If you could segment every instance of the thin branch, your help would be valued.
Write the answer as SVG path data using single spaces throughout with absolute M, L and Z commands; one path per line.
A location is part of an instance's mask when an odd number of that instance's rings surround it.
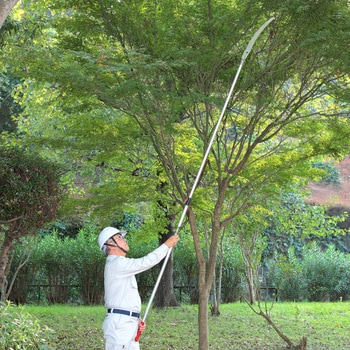
M 21 216 L 8 220 L 2 221 L 4 220 L 0 220 L 0 223 L 3 224 L 11 223 L 15 221 L 19 220 L 24 217 L 23 216 L 22 214 Z

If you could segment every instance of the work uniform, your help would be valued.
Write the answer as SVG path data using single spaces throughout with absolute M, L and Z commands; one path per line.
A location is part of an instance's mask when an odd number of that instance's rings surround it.
M 135 275 L 149 269 L 161 261 L 166 255 L 169 249 L 168 245 L 162 244 L 162 245 L 144 257 L 136 259 L 113 255 L 107 255 L 104 276 L 105 298 L 105 306 L 107 309 L 107 314 L 103 324 L 103 328 L 106 345 L 106 350 L 119 350 L 123 349 L 134 350 L 140 350 L 139 343 L 134 341 L 138 329 L 139 315 L 141 311 L 141 299 L 139 295 Z

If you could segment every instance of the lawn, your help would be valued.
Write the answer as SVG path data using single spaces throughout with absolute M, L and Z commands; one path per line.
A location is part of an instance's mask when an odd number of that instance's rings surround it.
M 280 330 L 296 344 L 302 336 L 307 337 L 308 344 L 307 349 L 312 350 L 350 350 L 350 302 L 339 302 L 337 303 L 275 303 L 272 308 L 271 317 Z M 286 348 L 285 344 L 263 318 L 253 313 L 245 303 L 236 303 L 220 305 L 220 316 L 209 316 L 210 338 L 210 349 L 236 350 L 280 350 Z M 105 309 L 101 306 L 88 307 L 84 306 L 52 305 L 54 306 L 25 306 L 24 310 L 35 316 L 39 321 L 41 325 L 46 325 L 53 330 L 52 338 L 58 350 L 103 350 L 103 337 L 101 325 L 105 315 Z M 149 312 L 147 319 L 147 329 L 142 335 L 140 341 L 142 350 L 198 349 L 198 327 L 197 314 L 198 306 L 186 306 L 161 310 L 154 309 Z

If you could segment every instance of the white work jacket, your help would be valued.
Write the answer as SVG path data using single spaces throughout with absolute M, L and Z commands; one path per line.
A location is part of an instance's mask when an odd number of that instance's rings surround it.
M 106 259 L 106 263 L 104 273 L 105 301 L 105 308 L 110 309 L 117 308 L 139 313 L 141 312 L 141 300 L 138 291 L 137 281 L 136 280 L 135 275 L 149 269 L 161 261 L 166 255 L 169 249 L 168 245 L 162 244 L 162 245 L 144 257 L 135 259 L 122 256 L 109 255 Z

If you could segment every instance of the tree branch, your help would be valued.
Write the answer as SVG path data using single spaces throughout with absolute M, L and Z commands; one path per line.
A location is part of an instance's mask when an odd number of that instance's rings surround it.
M 5 224 L 14 222 L 21 219 L 22 217 L 23 219 L 23 215 L 20 216 L 9 220 L 2 221 L 4 220 L 0 220 L 0 224 Z

